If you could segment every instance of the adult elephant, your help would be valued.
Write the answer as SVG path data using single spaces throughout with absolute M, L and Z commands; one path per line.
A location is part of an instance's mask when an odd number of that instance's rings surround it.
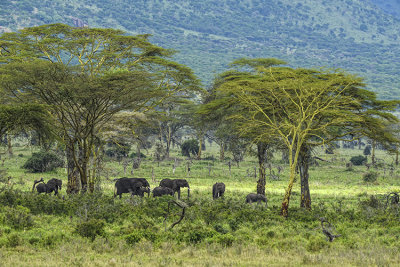
M 153 197 L 156 197 L 165 195 L 169 195 L 173 196 L 174 195 L 174 191 L 171 188 L 159 186 L 160 187 L 155 187 L 153 190 Z
M 39 194 L 42 193 L 50 193 L 54 192 L 54 196 L 58 194 L 58 190 L 61 190 L 62 186 L 62 180 L 54 178 L 50 179 L 46 184 L 43 179 L 42 177 L 39 181 L 35 180 L 34 183 L 32 190 L 32 193 L 34 190 L 36 185 L 36 189 Z
M 225 184 L 223 183 L 215 183 L 212 188 L 213 199 L 216 199 L 220 197 L 223 197 L 225 190 Z
M 250 203 L 257 202 L 259 205 L 261 202 L 261 201 L 265 202 L 266 208 L 267 206 L 267 200 L 266 196 L 265 196 L 261 194 L 259 194 L 251 193 L 246 196 L 246 203 L 252 204 Z
M 178 199 L 180 199 L 180 191 L 181 187 L 187 187 L 188 189 L 188 197 L 190 197 L 190 187 L 186 179 L 170 179 L 166 178 L 166 179 L 161 180 L 159 185 L 162 187 L 167 187 L 173 190 L 174 194 L 176 193 L 174 192 L 178 192 Z
M 119 195 L 120 199 L 121 198 L 123 193 L 131 193 L 131 195 L 135 195 L 144 196 L 144 192 L 147 192 L 149 197 L 150 191 L 150 186 L 146 179 L 144 178 L 130 178 L 124 177 L 116 180 L 114 192 L 114 198 Z

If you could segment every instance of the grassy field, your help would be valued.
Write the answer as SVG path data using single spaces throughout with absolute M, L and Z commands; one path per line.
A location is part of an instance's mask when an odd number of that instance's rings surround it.
M 122 163 L 108 161 L 97 193 L 90 195 L 67 196 L 63 187 L 60 196 L 40 195 L 30 192 L 34 181 L 43 177 L 45 181 L 54 177 L 61 178 L 66 185 L 66 171 L 60 168 L 55 172 L 39 174 L 25 173 L 21 166 L 34 150 L 18 146 L 14 151 L 15 156 L 10 159 L 3 155 L 0 169 L 5 169 L 12 178 L 9 184 L 3 177 L 0 184 L 0 266 L 312 266 L 396 266 L 400 261 L 400 220 L 399 207 L 395 205 L 385 208 L 386 201 L 385 194 L 400 191 L 400 173 L 396 168 L 391 173 L 389 165 L 393 163 L 393 157 L 378 149 L 379 168 L 370 168 L 380 175 L 375 183 L 363 182 L 363 174 L 367 172 L 366 166 L 355 166 L 352 171 L 346 170 L 345 163 L 353 156 L 362 154 L 362 150 L 340 149 L 330 156 L 316 150 L 315 155 L 325 160 L 310 168 L 310 186 L 313 210 L 309 212 L 299 208 L 300 186 L 297 180 L 291 200 L 288 219 L 283 219 L 279 214 L 281 202 L 288 180 L 288 167 L 279 161 L 280 155 L 276 154 L 272 165 L 276 175 L 278 165 L 284 168 L 279 180 L 267 180 L 266 192 L 269 207 L 244 204 L 245 196 L 256 189 L 256 179 L 252 175 L 257 164 L 255 158 L 248 157 L 238 167 L 233 163 L 230 173 L 227 161 L 210 160 L 192 161 L 190 175 L 186 170 L 187 162 L 176 150 L 171 156 L 179 158 L 179 165 L 174 174 L 172 168 L 173 160 L 160 162 L 160 166 L 153 161 L 149 152 L 140 169 L 134 171 L 134 176 L 147 178 L 153 188 L 163 178 L 185 178 L 190 182 L 192 196 L 188 200 L 184 189 L 182 195 L 188 206 L 184 220 L 169 231 L 165 229 L 179 218 L 180 210 L 174 207 L 172 214 L 165 220 L 169 197 L 157 198 L 131 198 L 126 194 L 120 199 L 113 200 L 114 177 L 131 176 L 129 166 L 125 174 Z M 329 243 L 322 232 L 320 217 L 326 218 L 334 227 L 334 232 L 342 236 Z M 224 182 L 226 186 L 225 198 L 212 201 L 211 188 L 215 182 Z M 217 155 L 217 146 L 205 150 L 205 156 Z

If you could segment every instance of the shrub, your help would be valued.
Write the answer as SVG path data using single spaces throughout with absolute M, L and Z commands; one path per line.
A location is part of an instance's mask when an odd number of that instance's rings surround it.
M 14 234 L 10 234 L 7 238 L 7 246 L 10 247 L 16 247 L 22 245 L 23 245 L 24 241 L 20 236 L 18 233 L 12 233 Z
M 145 239 L 154 243 L 155 242 L 158 240 L 158 236 L 156 232 L 152 230 L 148 229 L 143 230 L 142 228 L 141 230 L 135 229 L 134 231 L 125 237 L 127 244 L 132 245 L 133 245 L 143 239 Z
M 370 155 L 371 155 L 371 145 L 367 145 L 364 149 L 363 153 L 365 156 Z
M 353 156 L 350 160 L 350 161 L 353 165 L 360 166 L 366 163 L 367 161 L 367 157 L 361 156 L 363 155 L 359 155 L 357 156 Z
M 367 172 L 369 173 L 365 173 L 363 176 L 363 181 L 366 182 L 374 182 L 376 181 L 378 177 L 378 173 L 374 172 Z
M 118 144 L 120 145 L 114 144 L 110 144 L 110 148 L 105 151 L 105 155 L 109 157 L 117 159 L 118 161 L 122 160 L 122 158 L 128 157 L 130 149 L 130 146 L 126 144 Z
M 63 167 L 63 161 L 56 155 L 54 153 L 42 151 L 43 152 L 33 153 L 32 155 L 25 163 L 22 167 L 22 168 L 34 173 L 40 173 L 44 172 L 51 171 L 58 167 Z
M 17 206 L 16 208 L 8 207 L 6 207 L 5 212 L 5 217 L 4 219 L 6 224 L 13 228 L 17 230 L 27 229 L 31 228 L 34 224 L 34 221 L 32 217 L 28 208 L 21 206 Z
M 181 151 L 183 156 L 190 157 L 190 155 L 197 155 L 197 154 L 199 150 L 199 145 L 197 140 L 195 139 L 191 139 L 183 142 L 181 146 Z
M 132 152 L 129 157 L 132 158 L 137 158 L 137 153 L 136 152 Z M 144 158 L 142 159 L 146 158 L 146 155 L 140 152 L 140 158 Z
M 321 238 L 312 236 L 309 240 L 306 246 L 306 250 L 309 252 L 317 252 L 326 247 L 329 246 L 329 243 Z
M 196 244 L 201 242 L 207 238 L 209 238 L 213 237 L 216 233 L 215 231 L 205 227 L 199 226 L 195 226 L 195 227 L 191 229 L 187 229 L 185 232 L 185 238 L 186 242 L 192 244 Z
M 217 243 L 225 247 L 228 247 L 232 245 L 235 240 L 235 238 L 232 234 L 228 233 L 226 234 L 216 234 L 210 238 L 209 237 L 206 241 L 210 243 Z
M 105 232 L 104 230 L 105 224 L 104 220 L 96 219 L 90 219 L 90 220 L 79 223 L 76 227 L 74 232 L 80 235 L 80 236 L 89 238 L 93 241 L 96 237 L 97 236 L 105 236 Z

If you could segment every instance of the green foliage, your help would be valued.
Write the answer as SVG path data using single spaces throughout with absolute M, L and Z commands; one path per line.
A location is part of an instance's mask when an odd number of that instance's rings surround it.
M 306 250 L 310 252 L 318 252 L 323 249 L 329 246 L 329 243 L 321 237 L 319 236 L 312 236 L 308 241 L 306 245 Z
M 104 220 L 96 219 L 89 219 L 88 221 L 84 221 L 80 223 L 77 224 L 75 228 L 75 233 L 76 233 L 83 237 L 89 238 L 93 241 L 97 236 L 105 236 L 105 229 L 104 231 L 105 226 L 105 222 Z
M 363 153 L 365 156 L 371 155 L 371 145 L 368 145 L 364 148 Z
M 183 156 L 190 157 L 191 155 L 196 156 L 199 150 L 199 144 L 198 140 L 194 139 L 190 139 L 183 142 L 181 146 L 181 151 Z
M 106 156 L 114 158 L 119 161 L 123 159 L 121 158 L 125 158 L 128 157 L 130 149 L 130 145 L 126 144 L 110 144 L 108 149 L 105 150 L 105 155 L 108 155 Z
M 63 161 L 55 154 L 51 152 L 41 151 L 42 152 L 33 153 L 32 155 L 25 163 L 22 167 L 23 168 L 31 172 L 35 173 L 39 173 L 51 171 L 59 167 L 63 167 Z
M 157 241 L 159 237 L 158 237 L 157 233 L 150 229 L 134 229 L 130 234 L 125 237 L 127 244 L 132 245 L 136 244 L 137 243 L 143 239 L 145 239 L 154 243 L 155 242 Z
M 132 152 L 129 156 L 131 158 L 137 158 L 137 153 L 136 152 Z M 147 156 L 144 154 L 140 152 L 140 158 L 145 159 Z
M 21 234 L 16 232 L 11 234 L 7 237 L 7 241 L 6 245 L 9 247 L 15 248 L 15 247 L 23 245 L 24 241 L 21 237 L 20 235 Z
M 367 161 L 367 158 L 362 156 L 363 155 L 357 155 L 359 156 L 354 156 L 350 158 L 350 161 L 353 165 L 358 166 L 364 165 Z
M 377 179 L 379 175 L 377 172 L 370 172 L 363 174 L 363 181 L 366 182 L 375 182 Z
M 5 212 L 4 210 L 5 215 L 3 221 L 8 225 L 14 229 L 19 230 L 29 229 L 33 227 L 34 225 L 34 220 L 31 214 L 29 209 L 23 206 L 18 205 L 14 208 L 10 207 L 5 207 Z

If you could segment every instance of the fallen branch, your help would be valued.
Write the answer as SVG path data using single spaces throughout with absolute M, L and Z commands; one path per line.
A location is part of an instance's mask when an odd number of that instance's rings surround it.
M 177 205 L 178 207 L 182 208 L 182 212 L 179 219 L 175 222 L 171 224 L 171 225 L 168 229 L 168 230 L 172 230 L 171 229 L 182 221 L 185 215 L 185 209 L 187 208 L 187 204 L 181 201 L 177 200 L 172 200 L 168 202 L 168 209 L 166 214 L 165 215 L 164 222 L 165 230 L 167 230 L 166 225 L 166 221 L 170 213 L 170 205 L 173 204 Z
M 322 232 L 326 235 L 327 239 L 327 241 L 331 242 L 336 238 L 341 236 L 340 234 L 336 234 L 336 235 L 331 232 L 337 230 L 324 218 L 322 217 L 320 218 L 321 222 Z M 324 226 L 324 224 L 325 223 L 328 225 Z

